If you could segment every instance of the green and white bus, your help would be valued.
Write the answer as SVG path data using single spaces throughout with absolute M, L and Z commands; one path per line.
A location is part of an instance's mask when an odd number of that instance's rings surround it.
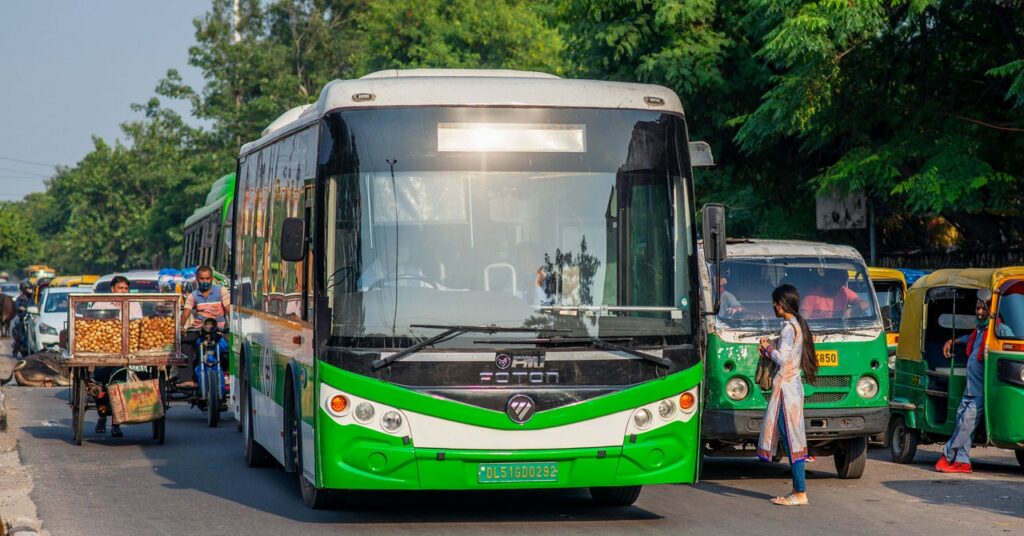
M 631 504 L 644 484 L 695 482 L 698 478 L 701 365 L 692 166 L 711 164 L 707 144 L 689 142 L 682 106 L 674 92 L 658 86 L 564 79 L 538 73 L 507 71 L 414 70 L 388 71 L 326 85 L 316 103 L 290 110 L 240 151 L 235 201 L 232 330 L 246 463 L 254 466 L 274 461 L 297 474 L 304 502 L 313 508 L 332 504 L 346 490 L 431 490 L 587 488 L 600 504 Z

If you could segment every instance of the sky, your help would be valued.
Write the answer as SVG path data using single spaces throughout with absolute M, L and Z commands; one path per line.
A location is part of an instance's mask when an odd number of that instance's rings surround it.
M 154 88 L 169 68 L 178 69 L 186 83 L 198 89 L 203 85 L 200 71 L 188 65 L 188 47 L 195 45 L 193 19 L 208 10 L 211 0 L 6 0 L 0 3 L 0 201 L 12 201 L 45 189 L 44 179 L 54 174 L 54 165 L 73 166 L 93 148 L 92 136 L 98 136 L 109 142 L 124 138 L 118 125 L 141 116 L 130 109 L 131 103 L 145 103 L 155 95 Z M 163 103 L 189 118 L 190 106 L 185 102 Z

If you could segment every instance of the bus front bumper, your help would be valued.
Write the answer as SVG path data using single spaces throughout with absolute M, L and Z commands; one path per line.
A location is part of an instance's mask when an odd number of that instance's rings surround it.
M 673 423 L 647 433 L 624 437 L 622 445 L 599 448 L 500 451 L 422 448 L 415 446 L 415 438 L 407 444 L 399 438 L 357 426 L 344 426 L 323 418 L 323 433 L 320 439 L 321 462 L 318 469 L 318 487 L 333 489 L 375 490 L 453 490 L 562 488 L 624 486 L 670 483 L 695 483 L 697 476 L 699 447 L 696 443 L 696 419 L 688 423 Z M 488 482 L 480 477 L 486 466 L 496 464 L 557 464 L 557 477 L 546 481 L 520 481 Z
M 806 436 L 807 440 L 839 439 L 874 435 L 883 432 L 887 429 L 889 418 L 889 407 L 879 408 L 825 409 L 804 409 L 804 415 Z M 759 435 L 762 422 L 765 414 L 765 410 L 720 410 L 704 409 L 702 430 L 704 439 L 717 439 L 729 441 L 744 440 L 756 440 Z

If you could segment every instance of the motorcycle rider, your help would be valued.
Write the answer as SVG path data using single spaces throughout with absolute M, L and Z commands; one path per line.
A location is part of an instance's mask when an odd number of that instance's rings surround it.
M 25 328 L 25 322 L 28 307 L 35 306 L 35 289 L 33 284 L 27 280 L 22 280 L 19 285 L 20 294 L 15 301 L 16 316 L 11 327 L 14 344 L 13 353 L 17 356 L 24 356 L 28 354 L 28 334 Z
M 188 325 L 189 320 L 192 316 L 192 328 L 197 329 L 202 327 L 205 319 L 215 319 L 218 328 L 225 329 L 230 311 L 230 297 L 227 290 L 213 282 L 213 268 L 207 265 L 197 267 L 196 274 L 197 288 L 190 293 L 186 299 L 181 319 L 183 332 Z M 195 378 L 190 378 L 178 384 L 181 388 L 196 388 Z M 191 376 L 195 365 L 195 357 L 192 357 L 192 363 L 185 373 Z M 191 343 L 194 345 L 196 341 L 192 339 Z M 183 339 L 183 343 L 187 342 Z

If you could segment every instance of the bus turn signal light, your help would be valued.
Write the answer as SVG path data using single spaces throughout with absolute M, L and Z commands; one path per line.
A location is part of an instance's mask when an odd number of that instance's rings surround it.
M 336 395 L 331 398 L 330 403 L 330 407 L 333 412 L 340 414 L 344 413 L 348 409 L 349 403 L 348 399 L 342 395 Z
M 679 401 L 679 405 L 682 410 L 687 411 L 691 409 L 694 405 L 696 401 L 694 395 L 691 393 L 687 392 L 680 395 Z
M 1003 343 L 1003 350 L 1006 351 L 1024 352 L 1024 344 L 1016 343 Z

